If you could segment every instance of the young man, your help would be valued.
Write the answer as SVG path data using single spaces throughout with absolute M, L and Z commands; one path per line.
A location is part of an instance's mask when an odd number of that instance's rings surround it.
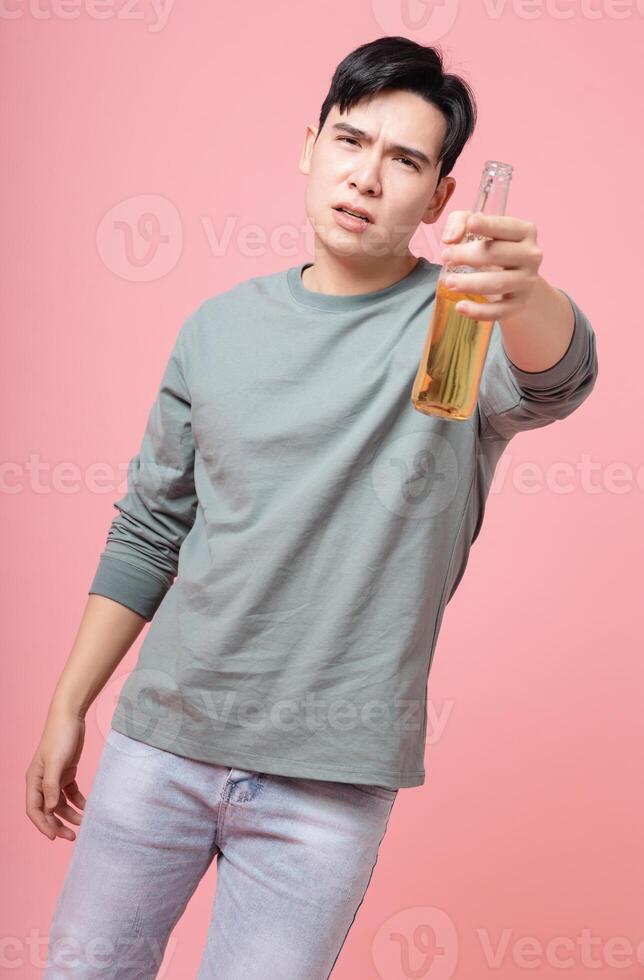
M 440 266 L 411 254 L 408 245 L 420 221 L 436 223 L 455 188 L 449 173 L 475 126 L 475 101 L 465 81 L 444 72 L 439 53 L 402 37 L 385 37 L 356 49 L 337 68 L 317 127 L 308 126 L 299 170 L 308 177 L 305 207 L 315 230 L 315 260 L 248 280 L 202 303 L 179 330 L 141 444 L 99 562 L 77 639 L 53 697 L 43 737 L 27 774 L 27 812 L 49 838 L 76 839 L 64 820 L 81 828 L 53 921 L 46 977 L 155 977 L 172 929 L 216 853 L 218 866 L 216 903 L 199 977 L 317 980 L 329 976 L 368 886 L 397 791 L 424 783 L 427 678 L 444 610 L 460 581 L 481 522 L 495 464 L 514 433 L 567 417 L 589 395 L 598 374 L 594 331 L 575 301 L 540 278 L 535 225 L 514 217 L 487 218 L 454 211 L 450 261 L 481 268 L 454 283 L 501 301 L 469 306 L 470 316 L 496 318 L 474 415 L 457 423 L 415 411 L 409 399 L 431 315 Z M 86 806 L 75 778 L 88 708 L 147 621 L 151 623 L 135 668 L 124 685 Z M 460 241 L 470 228 L 488 240 Z

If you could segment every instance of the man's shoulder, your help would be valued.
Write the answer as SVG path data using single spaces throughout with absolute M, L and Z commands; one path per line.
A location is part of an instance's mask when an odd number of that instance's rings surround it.
M 265 303 L 272 296 L 279 297 L 285 286 L 287 267 L 273 272 L 262 274 L 241 279 L 227 287 L 205 297 L 190 313 L 184 326 L 187 331 L 198 329 L 198 324 L 205 325 L 215 322 L 221 322 L 222 317 L 237 313 L 243 308 L 251 307 L 257 303 Z

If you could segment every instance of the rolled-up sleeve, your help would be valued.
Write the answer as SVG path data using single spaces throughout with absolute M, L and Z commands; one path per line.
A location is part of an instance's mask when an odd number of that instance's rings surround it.
M 98 594 L 114 599 L 150 621 L 177 574 L 179 550 L 195 520 L 197 503 L 194 481 L 194 445 L 191 418 L 191 398 L 186 378 L 185 339 L 192 318 L 188 318 L 179 331 L 163 374 L 157 396 L 150 411 L 139 451 L 128 463 L 126 495 L 112 504 L 119 512 L 112 522 L 88 594 Z
M 498 322 L 494 323 L 479 390 L 478 404 L 482 438 L 500 438 L 508 440 L 519 431 L 537 428 L 565 418 L 581 405 L 593 389 L 598 375 L 598 365 L 595 333 L 587 317 L 566 291 L 560 290 L 570 302 L 574 313 L 574 329 L 568 348 L 558 362 L 545 371 L 529 372 L 521 370 L 509 358 L 503 345 L 501 329 Z

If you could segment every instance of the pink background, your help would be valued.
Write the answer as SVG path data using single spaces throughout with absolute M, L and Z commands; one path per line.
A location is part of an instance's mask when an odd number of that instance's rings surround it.
M 5 796 L 1 970 L 21 979 L 41 975 L 50 918 L 74 845 L 40 836 L 24 814 L 24 774 L 39 740 L 49 699 L 75 635 L 127 462 L 137 448 L 167 354 L 182 321 L 203 299 L 243 279 L 281 269 L 312 257 L 303 203 L 305 179 L 297 169 L 306 123 L 315 123 L 335 66 L 354 46 L 394 32 L 442 47 L 448 68 L 465 76 L 477 94 L 480 124 L 452 174 L 459 184 L 448 209 L 471 207 L 483 161 L 493 157 L 515 165 L 507 212 L 537 223 L 545 278 L 569 291 L 589 317 L 597 334 L 600 375 L 590 399 L 567 421 L 515 437 L 499 466 L 484 525 L 463 581 L 446 612 L 431 674 L 426 784 L 399 794 L 369 890 L 332 975 L 336 978 L 562 977 L 644 977 L 643 688 L 641 564 L 644 543 L 641 368 L 644 346 L 633 281 L 642 228 L 640 128 L 643 15 L 629 2 L 444 3 L 413 6 L 414 2 L 176 4 L 160 24 L 150 3 L 106 6 L 107 20 L 80 1 L 74 19 L 46 0 L 36 8 L 18 0 L 1 14 L 4 106 L 3 267 L 10 276 L 2 311 L 9 341 L 2 388 L 4 548 L 3 754 Z M 160 976 L 182 979 L 196 975 L 217 877 L 212 867 L 174 932 Z M 79 785 L 88 793 L 119 687 L 138 655 L 138 641 L 90 711 Z M 438 262 L 438 230 L 422 225 L 412 250 Z M 136 229 L 143 212 L 156 216 L 150 243 Z M 445 951 L 427 958 L 418 925 Z M 403 933 L 406 962 L 388 933 Z M 584 459 L 595 464 L 589 479 L 579 472 Z

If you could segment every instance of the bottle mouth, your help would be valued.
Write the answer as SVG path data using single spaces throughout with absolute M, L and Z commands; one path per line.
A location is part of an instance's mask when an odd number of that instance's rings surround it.
M 511 178 L 513 171 L 513 165 L 499 161 L 491 160 L 487 160 L 485 163 L 485 171 L 492 175 L 503 178 L 504 177 Z

